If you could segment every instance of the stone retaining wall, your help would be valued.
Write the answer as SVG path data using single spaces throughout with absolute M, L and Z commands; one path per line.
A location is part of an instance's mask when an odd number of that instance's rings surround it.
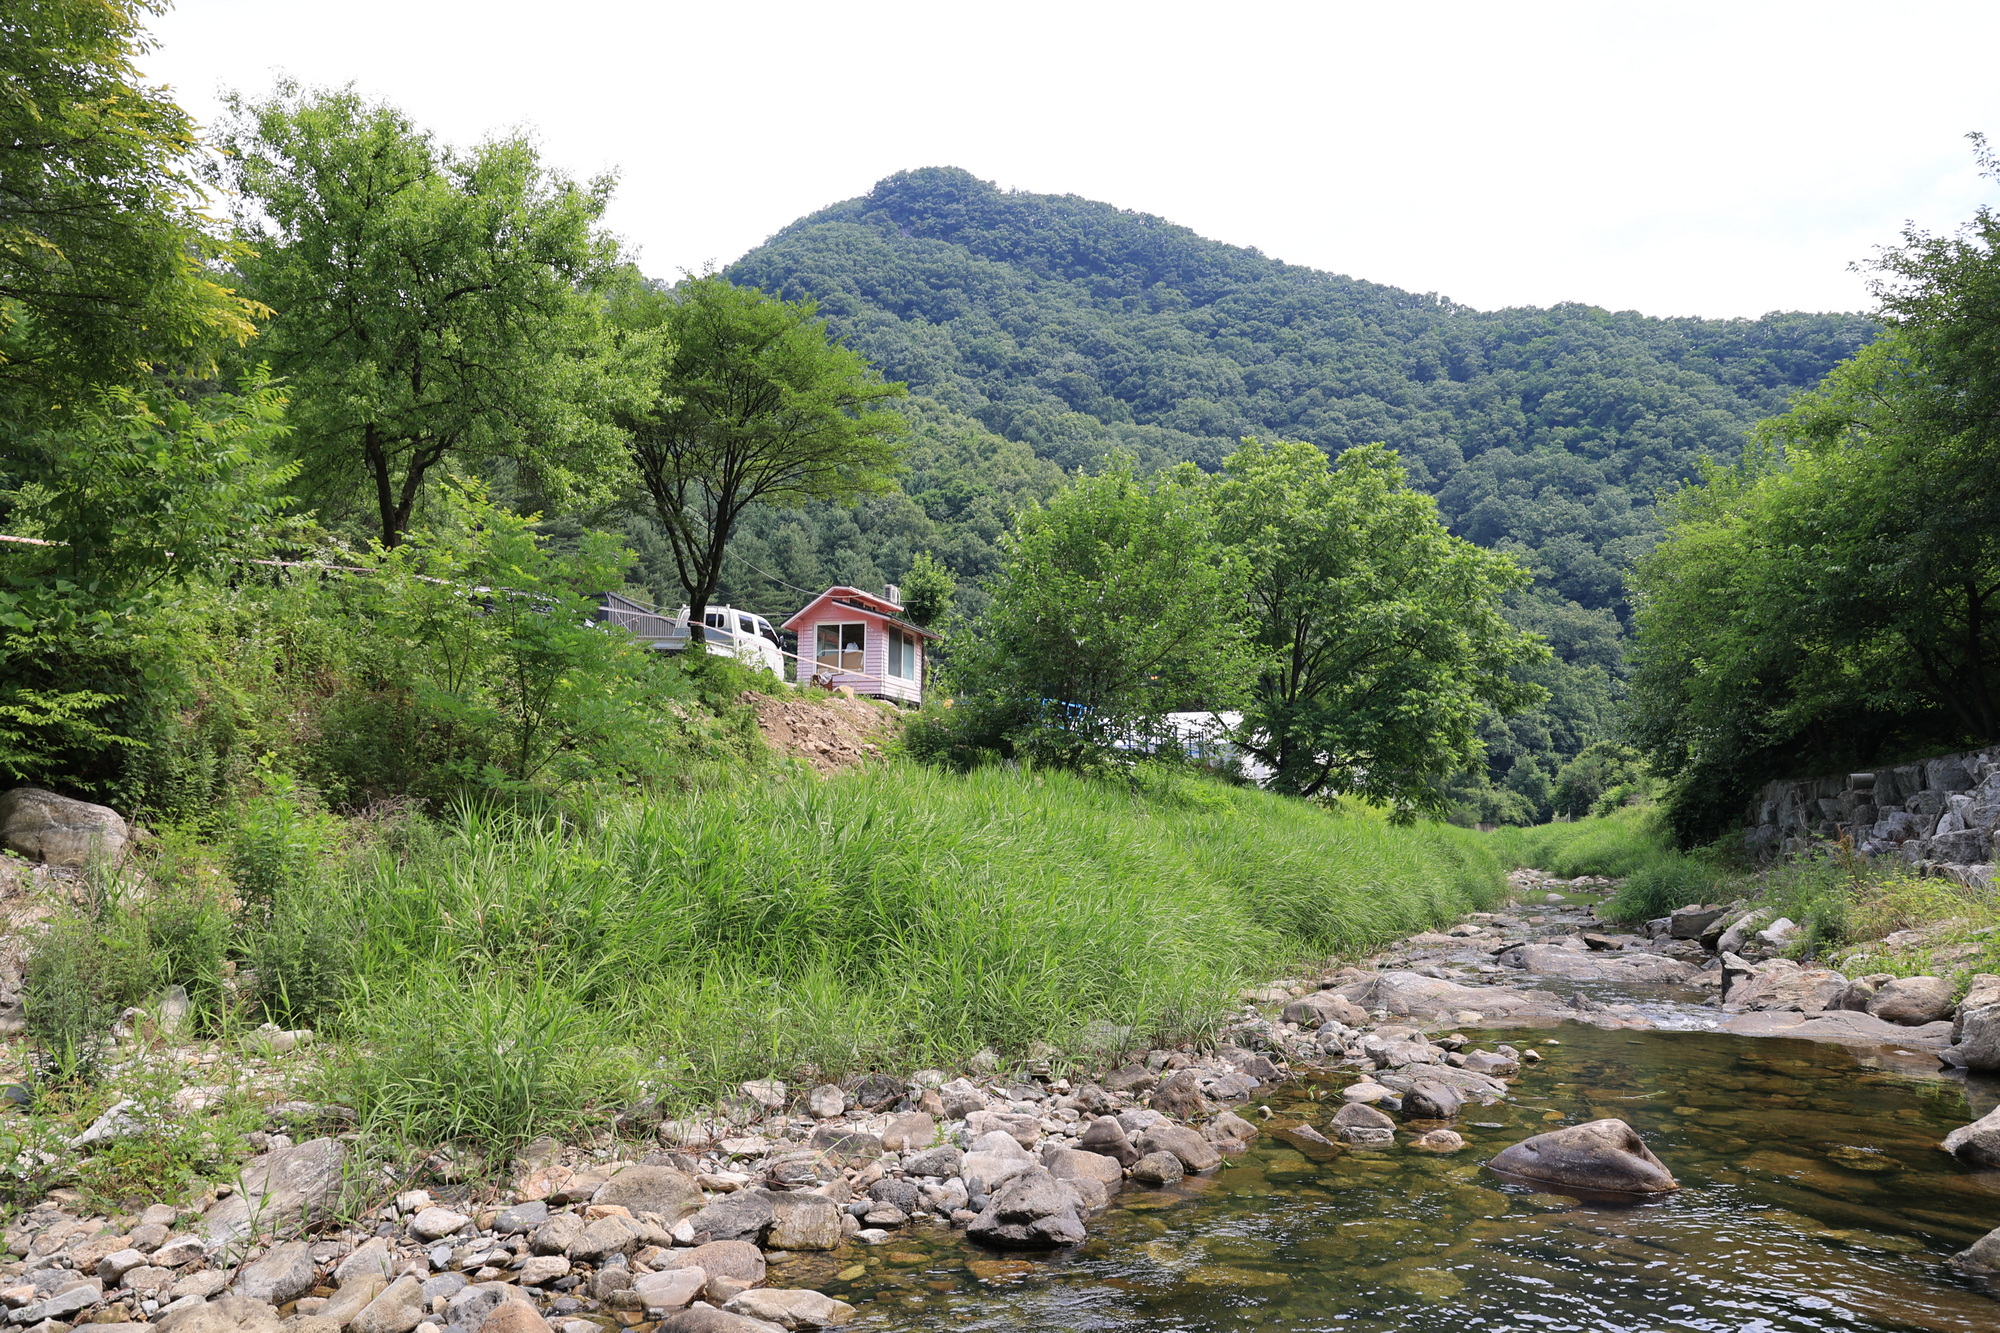
M 1872 770 L 1767 784 L 1750 804 L 1745 842 L 1751 851 L 1765 858 L 1800 855 L 1840 839 L 1850 839 L 1857 850 L 1872 856 L 1898 856 L 1925 871 L 1979 887 L 1992 885 L 1996 859 L 1996 826 L 2000 826 L 2000 746 Z

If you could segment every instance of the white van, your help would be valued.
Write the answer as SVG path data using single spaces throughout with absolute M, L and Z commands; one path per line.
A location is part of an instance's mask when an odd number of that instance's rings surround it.
M 775 629 L 766 618 L 737 608 L 710 606 L 704 614 L 705 639 L 710 651 L 727 652 L 748 665 L 765 669 L 782 680 L 786 675 L 783 652 Z M 684 625 L 688 621 L 689 607 L 682 605 L 677 616 Z

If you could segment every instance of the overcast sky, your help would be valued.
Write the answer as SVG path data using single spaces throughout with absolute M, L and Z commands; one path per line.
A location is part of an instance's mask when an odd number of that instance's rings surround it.
M 1863 279 L 1847 270 L 1911 221 L 1947 229 L 2000 191 L 1976 175 L 1966 132 L 2000 132 L 2000 4 L 1951 2 L 1513 3 L 1152 3 L 861 4 L 579 0 L 182 0 L 153 27 L 162 44 L 144 66 L 207 119 L 223 86 L 261 93 L 281 71 L 309 83 L 355 83 L 457 142 L 515 125 L 535 128 L 550 160 L 581 176 L 614 167 L 622 180 L 610 220 L 656 277 L 732 260 L 787 223 L 902 168 L 954 164 L 1008 187 L 1105 199 L 1286 260 L 1491 307 L 1573 300 L 1655 314 L 1754 315 L 1775 309 L 1862 309 Z

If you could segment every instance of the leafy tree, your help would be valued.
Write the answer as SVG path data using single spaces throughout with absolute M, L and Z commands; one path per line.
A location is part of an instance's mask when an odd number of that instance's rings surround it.
M 1748 431 L 1872 337 L 1879 325 L 1862 314 L 1776 314 L 1753 320 L 1660 319 L 1577 304 L 1494 312 L 1275 260 L 1103 202 L 998 189 L 958 169 L 933 168 L 890 175 L 866 194 L 803 217 L 728 269 L 731 279 L 791 298 L 817 298 L 835 331 L 912 389 L 912 417 L 965 421 L 1072 473 L 1123 449 L 1144 473 L 1188 460 L 1213 472 L 1244 436 L 1310 441 L 1331 456 L 1379 441 L 1395 449 L 1415 488 L 1432 493 L 1451 532 L 1521 560 L 1534 581 L 1510 599 L 1509 619 L 1552 639 L 1558 658 L 1515 674 L 1552 692 L 1548 703 L 1485 725 L 1490 779 L 1530 754 L 1552 771 L 1607 730 L 1624 683 L 1632 565 L 1660 536 L 1655 493 L 1697 476 L 1701 459 L 1736 460 Z M 747 562 L 801 586 L 894 579 L 917 549 L 931 548 L 961 577 L 961 608 L 972 614 L 997 563 L 986 506 L 957 510 L 941 491 L 913 474 L 906 488 L 930 527 L 892 496 L 850 511 L 825 507 L 752 517 L 743 556 L 726 574 L 731 598 L 789 596 Z M 1611 634 L 1572 652 L 1555 621 L 1583 615 Z M 1000 486 L 998 505 L 1019 502 Z
M 281 529 L 280 515 L 295 468 L 272 461 L 283 432 L 283 395 L 253 380 L 243 396 L 217 394 L 190 401 L 158 389 L 107 388 L 28 443 L 51 464 L 44 478 L 6 496 L 16 517 L 15 535 L 32 541 L 0 543 L 0 775 L 11 781 L 60 781 L 77 788 L 135 798 L 125 760 L 144 747 L 179 690 L 170 612 L 187 584 L 222 564 L 262 554 Z
M 1379 445 L 1348 450 L 1334 465 L 1311 444 L 1247 441 L 1227 462 L 1215 495 L 1223 539 L 1242 554 L 1250 569 L 1247 618 L 1266 656 L 1237 743 L 1273 770 L 1272 786 L 1304 796 L 1350 792 L 1410 816 L 1444 812 L 1443 781 L 1476 757 L 1481 718 L 1537 704 L 1546 694 L 1513 677 L 1513 668 L 1548 656 L 1533 636 L 1511 628 L 1501 613 L 1502 596 L 1527 580 L 1517 564 L 1447 534 L 1430 499 L 1409 489 L 1396 456 Z
M 0 412 L 19 430 L 31 430 L 30 413 L 76 403 L 89 385 L 132 384 L 157 361 L 209 351 L 217 340 L 247 340 L 260 309 L 223 286 L 208 265 L 228 252 L 200 212 L 185 161 L 196 143 L 192 122 L 162 90 L 141 84 L 133 60 L 151 47 L 142 22 L 165 8 L 164 0 L 51 0 L 7 6 L 0 14 L 0 362 Z
M 599 297 L 590 289 L 611 274 L 616 244 L 598 225 L 613 183 L 605 176 L 581 185 L 543 165 L 531 140 L 516 134 L 461 151 L 438 143 L 391 106 L 367 102 L 351 89 L 306 91 L 285 82 L 266 100 L 231 99 L 223 177 L 240 196 L 239 227 L 254 249 L 238 262 L 247 290 L 277 311 L 260 349 L 293 388 L 294 439 L 311 485 L 328 504 L 345 501 L 359 489 L 384 545 L 401 543 L 430 481 L 448 464 L 468 469 L 503 458 L 552 500 L 584 503 L 609 497 L 623 461 L 610 411 L 633 387 L 610 354 Z
M 620 583 L 631 555 L 609 534 L 586 533 L 574 552 L 556 552 L 533 529 L 533 516 L 518 516 L 493 503 L 478 483 L 460 480 L 440 491 L 438 519 L 395 548 L 377 548 L 370 560 L 376 573 L 354 590 L 381 634 L 374 669 L 383 685 L 408 696 L 414 736 L 434 765 L 436 781 L 457 788 L 525 787 L 559 767 L 572 779 L 590 770 L 616 771 L 642 737 L 651 664 L 642 646 L 591 622 L 595 593 Z M 614 743 L 623 733 L 638 742 L 623 755 Z
M 1612 793 L 1641 786 L 1647 777 L 1643 756 L 1636 749 L 1621 743 L 1607 740 L 1593 743 L 1562 767 L 1555 777 L 1553 804 L 1556 813 L 1573 818 L 1580 818 L 1600 811 L 1601 803 Z
M 928 627 L 941 619 L 950 609 L 956 589 L 956 581 L 948 568 L 927 551 L 918 553 L 900 585 L 905 612 L 914 623 Z
M 711 274 L 688 280 L 647 310 L 641 305 L 625 322 L 643 332 L 656 333 L 655 392 L 648 407 L 625 416 L 631 458 L 647 493 L 697 630 L 719 583 L 730 539 L 745 510 L 754 504 L 782 508 L 817 502 L 841 503 L 891 490 L 904 418 L 884 406 L 905 394 L 903 385 L 884 382 L 864 358 L 831 336 L 811 301 L 785 302 Z
M 1171 711 L 1230 708 L 1241 699 L 1256 665 L 1242 607 L 1249 566 L 1223 539 L 1200 473 L 1183 467 L 1142 481 L 1124 458 L 1097 476 L 1080 476 L 1048 502 L 1023 512 L 985 614 L 957 638 L 949 678 L 961 748 L 1008 748 L 1044 761 L 1073 767 L 1100 763 L 1136 738 L 1162 738 L 1161 719 Z

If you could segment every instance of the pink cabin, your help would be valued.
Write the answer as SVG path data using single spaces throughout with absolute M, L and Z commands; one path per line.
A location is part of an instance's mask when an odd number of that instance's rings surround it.
M 855 693 L 920 706 L 924 673 L 924 643 L 939 636 L 901 618 L 903 610 L 892 586 L 884 597 L 851 587 L 839 586 L 827 590 L 782 625 L 798 635 L 797 680 L 799 684 L 816 683 L 828 688 L 848 687 Z

